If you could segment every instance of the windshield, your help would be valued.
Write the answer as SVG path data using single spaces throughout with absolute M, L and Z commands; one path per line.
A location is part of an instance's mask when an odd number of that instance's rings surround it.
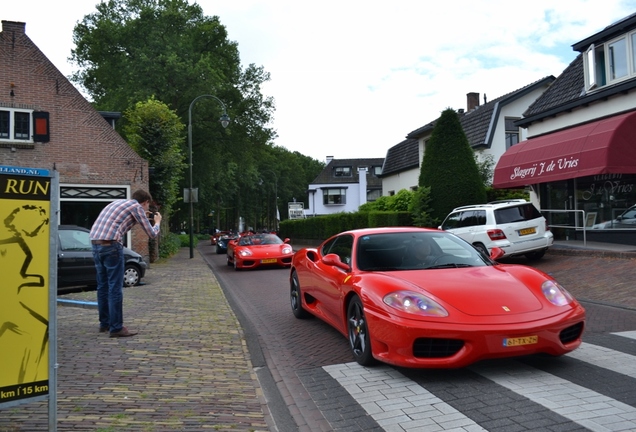
M 449 233 L 441 231 L 431 232 L 414 232 L 383 233 L 363 236 L 358 239 L 356 254 L 357 266 L 359 270 L 370 271 L 429 269 L 468 267 L 494 265 L 493 261 L 479 253 L 474 247 L 463 240 Z
M 254 235 L 250 235 L 241 237 L 238 244 L 242 246 L 247 245 L 270 245 L 283 244 L 284 242 L 277 236 L 273 234 L 258 234 Z

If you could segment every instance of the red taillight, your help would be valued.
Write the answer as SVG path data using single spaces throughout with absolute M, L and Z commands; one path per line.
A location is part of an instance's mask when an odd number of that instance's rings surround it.
M 550 231 L 550 228 L 546 219 L 545 224 L 545 231 Z
M 489 238 L 494 241 L 506 239 L 506 237 L 503 231 L 499 229 L 496 229 L 492 230 L 488 230 L 487 235 L 488 233 Z

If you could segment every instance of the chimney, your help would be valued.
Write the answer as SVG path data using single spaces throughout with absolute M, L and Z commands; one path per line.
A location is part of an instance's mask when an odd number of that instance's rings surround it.
M 332 161 L 334 157 L 332 156 L 326 156 L 326 163 L 328 164 Z
M 13 32 L 13 36 L 25 34 L 25 27 L 26 23 L 22 22 L 18 22 L 12 21 L 2 20 L 2 32 L 8 34 Z
M 359 205 L 363 205 L 363 204 L 367 203 L 367 179 L 368 167 L 364 167 L 360 166 L 362 167 L 358 167 L 359 199 Z
M 479 106 L 479 93 L 472 92 L 467 94 L 467 111 L 469 112 L 473 110 L 477 107 Z

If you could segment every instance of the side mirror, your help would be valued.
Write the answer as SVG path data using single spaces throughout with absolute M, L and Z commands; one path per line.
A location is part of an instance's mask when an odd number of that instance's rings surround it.
M 334 266 L 343 270 L 347 271 L 351 270 L 348 264 L 342 262 L 337 254 L 332 253 L 326 255 L 322 258 L 322 262 L 327 265 Z
M 490 252 L 490 257 L 491 259 L 496 261 L 497 260 L 505 255 L 505 253 L 501 248 L 497 247 L 493 247 Z
M 290 238 L 286 238 L 283 240 L 285 244 L 291 243 L 290 242 Z

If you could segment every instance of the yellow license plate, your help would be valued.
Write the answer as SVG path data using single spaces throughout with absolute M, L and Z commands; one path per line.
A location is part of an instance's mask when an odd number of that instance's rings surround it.
M 503 339 L 503 346 L 508 347 L 527 345 L 534 344 L 538 343 L 538 336 L 534 335 L 532 336 L 521 337 L 515 338 L 507 338 Z
M 519 230 L 519 235 L 521 236 L 525 235 L 534 234 L 536 233 L 536 228 L 534 227 L 530 228 L 528 228 Z
M 272 258 L 268 259 L 263 259 L 262 258 L 261 263 L 265 264 L 272 263 L 276 263 L 278 259 Z

